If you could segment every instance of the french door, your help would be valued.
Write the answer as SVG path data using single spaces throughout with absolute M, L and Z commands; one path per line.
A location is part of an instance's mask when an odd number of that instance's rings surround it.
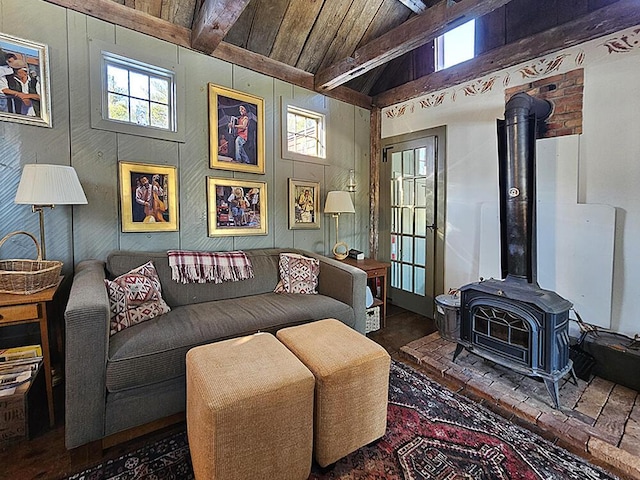
M 391 263 L 389 297 L 392 303 L 414 312 L 433 318 L 433 305 L 435 296 L 442 292 L 443 275 L 442 268 L 442 230 L 444 226 L 444 156 L 441 148 L 444 144 L 444 128 L 420 138 L 385 144 L 383 150 L 387 166 L 380 170 L 386 172 L 388 188 L 388 208 L 383 211 L 391 212 L 388 221 L 388 259 Z

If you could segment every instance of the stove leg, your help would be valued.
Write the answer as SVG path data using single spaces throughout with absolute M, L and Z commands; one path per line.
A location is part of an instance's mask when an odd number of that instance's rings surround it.
M 574 370 L 573 365 L 570 370 L 571 375 L 572 379 L 572 383 L 577 386 L 578 384 L 578 380 Z
M 544 378 L 544 382 L 547 390 L 552 400 L 554 408 L 560 410 L 559 395 L 558 382 L 550 379 Z
M 453 362 L 455 362 L 456 359 L 463 350 L 464 348 L 464 346 L 458 343 L 455 350 L 453 358 Z

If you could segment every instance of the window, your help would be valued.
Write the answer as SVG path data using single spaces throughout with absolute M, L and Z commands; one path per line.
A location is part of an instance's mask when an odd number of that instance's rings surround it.
M 447 32 L 443 35 L 436 38 L 435 43 L 436 48 L 435 63 L 436 61 L 435 70 L 438 71 L 456 65 L 475 57 L 475 20 L 472 20 Z
M 325 115 L 316 113 L 289 105 L 287 105 L 287 114 L 286 145 L 287 152 L 312 157 L 321 158 L 325 158 Z
M 91 127 L 95 129 L 178 142 L 185 142 L 185 68 L 178 64 L 177 54 L 172 62 L 168 54 L 163 57 L 154 57 L 146 51 L 128 45 L 123 46 L 90 38 L 90 67 Z
M 147 65 L 105 52 L 103 52 L 105 79 L 104 87 L 103 118 L 110 120 L 166 130 L 175 131 L 174 108 L 175 101 L 174 88 L 174 76 L 172 72 Z

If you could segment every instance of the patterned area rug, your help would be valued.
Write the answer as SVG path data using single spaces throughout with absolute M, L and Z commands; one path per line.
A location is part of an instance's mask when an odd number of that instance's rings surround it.
M 476 403 L 447 390 L 410 367 L 394 361 L 391 367 L 387 432 L 383 438 L 342 459 L 329 469 L 321 469 L 314 464 L 310 478 L 314 480 L 340 479 L 345 480 L 368 479 L 442 480 L 449 479 L 487 480 L 499 479 L 519 480 L 586 479 L 595 480 L 616 479 L 616 477 L 528 431 L 507 421 Z M 194 479 L 191 466 L 186 432 L 181 432 L 134 452 L 72 476 L 68 480 Z

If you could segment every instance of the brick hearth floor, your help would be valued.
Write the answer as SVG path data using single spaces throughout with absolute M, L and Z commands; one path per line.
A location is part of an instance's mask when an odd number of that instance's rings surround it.
M 517 373 L 463 350 L 454 364 L 452 360 L 456 344 L 442 338 L 437 332 L 405 345 L 400 350 L 400 356 L 416 364 L 433 378 L 452 389 L 481 403 L 508 418 L 516 420 L 550 440 L 554 441 L 576 452 L 585 452 L 603 466 L 610 466 L 631 478 L 640 479 L 640 393 L 595 376 L 588 382 L 578 379 L 577 386 L 566 377 L 560 381 L 560 410 L 554 409 L 543 382 Z

